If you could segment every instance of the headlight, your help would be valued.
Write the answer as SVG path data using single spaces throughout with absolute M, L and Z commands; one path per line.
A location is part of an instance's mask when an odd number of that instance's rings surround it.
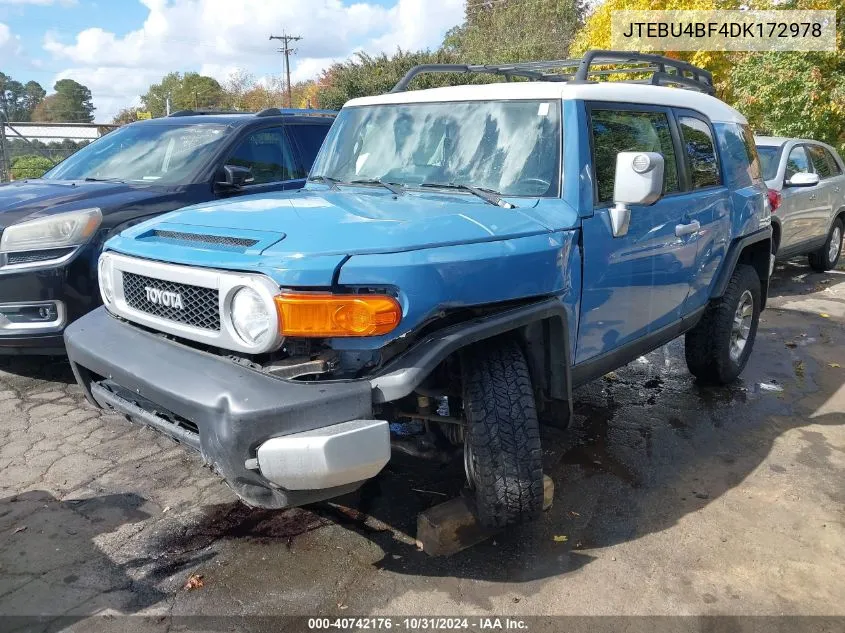
M 96 231 L 102 220 L 102 215 L 99 208 L 88 209 L 57 214 L 52 216 L 27 221 L 10 226 L 4 230 L 0 239 L 0 251 L 23 251 L 33 249 L 45 249 L 75 246 L 83 243 Z
M 260 346 L 267 343 L 268 339 L 276 335 L 276 331 L 278 327 L 278 318 L 274 308 L 272 312 L 270 308 L 256 291 L 244 286 L 233 295 L 231 303 L 231 320 L 236 333 L 250 346 Z
M 108 305 L 112 303 L 114 299 L 114 294 L 112 270 L 112 260 L 110 256 L 104 253 L 100 256 L 98 264 L 98 280 L 101 294 L 104 304 Z

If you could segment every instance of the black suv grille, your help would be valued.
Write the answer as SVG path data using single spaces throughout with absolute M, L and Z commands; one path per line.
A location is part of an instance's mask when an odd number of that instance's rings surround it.
M 125 300 L 129 306 L 135 309 L 161 318 L 181 323 L 198 328 L 215 331 L 220 331 L 220 322 L 218 290 L 156 279 L 123 271 L 123 287 Z M 146 287 L 178 294 L 182 303 L 182 309 L 151 302 L 147 297 Z

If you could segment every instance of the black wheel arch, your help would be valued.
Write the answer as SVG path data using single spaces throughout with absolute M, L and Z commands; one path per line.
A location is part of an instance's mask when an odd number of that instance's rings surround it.
M 387 362 L 381 370 L 370 378 L 374 404 L 398 400 L 411 394 L 445 361 L 471 345 L 504 335 L 516 336 L 523 348 L 538 398 L 538 409 L 554 412 L 552 418 L 565 417 L 567 422 L 571 413 L 572 389 L 570 335 L 568 313 L 560 297 L 548 297 L 454 325 L 433 332 L 402 353 Z
M 762 309 L 766 308 L 770 271 L 770 257 L 772 253 L 773 235 L 773 228 L 769 226 L 744 236 L 736 239 L 730 245 L 720 270 L 711 290 L 711 299 L 721 297 L 724 293 L 736 267 L 740 264 L 748 264 L 756 270 L 761 283 L 761 291 Z
M 780 218 L 772 217 L 772 248 L 771 252 L 776 255 L 779 249 L 782 237 L 782 230 Z M 845 212 L 845 209 L 842 210 Z

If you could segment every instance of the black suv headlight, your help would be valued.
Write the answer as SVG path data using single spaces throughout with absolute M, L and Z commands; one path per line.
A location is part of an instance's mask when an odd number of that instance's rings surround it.
M 91 237 L 101 224 L 103 215 L 98 207 L 76 211 L 72 211 L 26 221 L 5 228 L 0 239 L 0 251 L 8 253 L 21 251 L 59 249 L 81 245 Z

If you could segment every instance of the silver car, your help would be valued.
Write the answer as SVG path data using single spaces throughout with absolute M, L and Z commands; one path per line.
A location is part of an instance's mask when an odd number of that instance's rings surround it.
M 779 260 L 806 254 L 813 269 L 820 272 L 834 268 L 841 254 L 845 221 L 845 165 L 834 148 L 818 141 L 777 137 L 757 136 L 755 140 L 761 163 L 764 178 L 769 189 L 769 198 L 772 208 L 774 256 Z

